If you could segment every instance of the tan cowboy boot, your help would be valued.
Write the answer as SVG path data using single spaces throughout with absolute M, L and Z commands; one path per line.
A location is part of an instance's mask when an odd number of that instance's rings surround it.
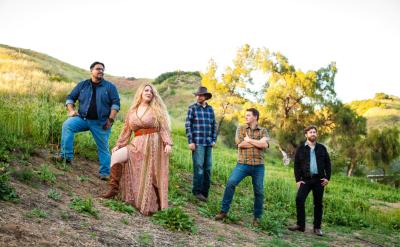
M 109 184 L 110 186 L 110 190 L 106 193 L 100 196 L 103 198 L 108 199 L 113 197 L 118 194 L 119 190 L 119 182 L 121 178 L 122 174 L 122 164 L 120 163 L 115 163 L 111 168 Z

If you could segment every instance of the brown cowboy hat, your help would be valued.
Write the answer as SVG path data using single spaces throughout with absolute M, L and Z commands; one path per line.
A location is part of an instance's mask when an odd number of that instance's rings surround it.
M 197 92 L 194 93 L 195 96 L 200 95 L 205 95 L 206 99 L 207 100 L 211 98 L 212 98 L 212 94 L 208 92 L 208 91 L 206 87 L 200 86 L 197 91 Z

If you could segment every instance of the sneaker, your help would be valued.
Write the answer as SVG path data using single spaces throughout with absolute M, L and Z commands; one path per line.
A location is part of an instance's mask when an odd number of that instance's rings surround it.
M 293 231 L 299 231 L 304 232 L 305 231 L 305 227 L 302 227 L 298 225 L 293 226 L 289 227 L 288 226 L 288 230 Z
M 208 201 L 206 197 L 203 196 L 205 195 L 200 194 L 196 194 L 195 197 L 199 200 L 203 202 L 207 202 Z
M 222 220 L 227 217 L 227 213 L 225 213 L 221 211 L 220 213 L 216 215 L 214 219 L 218 221 L 221 220 Z

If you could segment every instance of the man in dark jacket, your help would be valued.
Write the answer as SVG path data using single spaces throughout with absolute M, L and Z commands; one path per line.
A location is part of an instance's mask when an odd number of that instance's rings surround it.
M 297 225 L 288 228 L 292 231 L 305 231 L 305 201 L 310 191 L 313 191 L 314 213 L 314 233 L 319 236 L 323 235 L 321 228 L 321 224 L 323 212 L 323 198 L 324 188 L 329 182 L 331 174 L 331 164 L 329 155 L 325 146 L 316 142 L 317 136 L 317 130 L 316 126 L 309 126 L 304 131 L 306 141 L 299 146 L 295 154 L 294 169 L 295 178 L 298 190 L 296 198 L 297 220 Z
M 73 145 L 75 133 L 86 131 L 90 131 L 97 145 L 100 167 L 99 171 L 100 179 L 107 180 L 110 173 L 110 163 L 109 138 L 113 122 L 120 108 L 120 98 L 116 87 L 111 82 L 104 80 L 104 71 L 105 67 L 103 63 L 99 62 L 94 62 L 90 67 L 91 77 L 90 79 L 79 82 L 67 97 L 65 105 L 68 111 L 69 118 L 63 123 L 61 141 L 61 151 L 59 156 L 54 158 L 58 161 L 62 161 L 70 164 L 74 154 L 74 150 Z M 76 112 L 75 105 L 75 101 L 79 101 L 79 108 Z

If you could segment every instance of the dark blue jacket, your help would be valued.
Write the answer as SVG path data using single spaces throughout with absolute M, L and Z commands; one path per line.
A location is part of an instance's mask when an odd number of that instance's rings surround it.
M 116 87 L 110 81 L 102 80 L 99 84 L 96 89 L 96 104 L 97 108 L 98 120 L 103 124 L 105 124 L 109 116 L 112 109 L 119 111 L 120 107 L 120 100 L 118 92 Z M 90 79 L 79 82 L 67 97 L 66 104 L 74 104 L 78 99 L 79 103 L 79 108 L 78 112 L 81 118 L 85 118 L 87 115 L 93 93 L 91 80 Z

